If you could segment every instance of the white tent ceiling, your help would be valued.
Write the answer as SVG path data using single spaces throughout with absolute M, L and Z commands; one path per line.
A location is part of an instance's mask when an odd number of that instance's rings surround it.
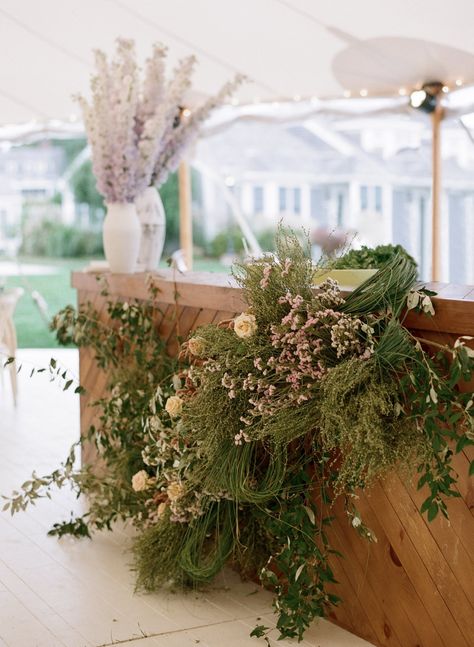
M 474 22 L 474 2 L 470 0 L 385 0 L 325 0 L 84 0 L 0 0 L 0 124 L 18 123 L 33 119 L 74 119 L 78 111 L 70 95 L 79 92 L 86 93 L 93 63 L 92 50 L 99 47 L 110 53 L 118 35 L 135 38 L 141 60 L 146 57 L 153 42 L 160 41 L 169 46 L 171 64 L 192 52 L 200 59 L 194 85 L 201 94 L 213 93 L 237 71 L 254 80 L 241 89 L 238 99 L 242 103 L 304 97 L 341 97 L 347 89 L 357 93 L 364 87 L 370 95 L 389 92 L 399 83 L 415 84 L 427 80 L 428 75 L 443 76 L 442 81 L 452 85 L 458 77 L 464 82 L 474 82 L 474 57 L 461 55 L 451 60 L 447 52 L 441 58 L 427 46 L 423 55 L 412 56 L 398 41 L 391 41 L 390 61 L 379 51 L 376 39 L 394 37 L 423 39 L 458 48 L 474 56 L 472 29 Z M 366 69 L 365 77 L 358 77 L 361 66 Z M 401 63 L 393 64 L 399 53 Z

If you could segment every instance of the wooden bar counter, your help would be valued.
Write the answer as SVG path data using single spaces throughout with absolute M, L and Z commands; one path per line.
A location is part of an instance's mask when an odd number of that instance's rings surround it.
M 350 526 L 339 501 L 332 512 L 336 518 L 330 534 L 331 543 L 344 557 L 331 559 L 338 584 L 333 590 L 344 600 L 331 614 L 330 620 L 380 647 L 474 647 L 474 482 L 468 476 L 468 465 L 473 453 L 470 449 L 455 456 L 454 464 L 459 475 L 458 488 L 461 496 L 448 501 L 449 522 L 440 515 L 431 524 L 417 511 L 426 495 L 394 473 L 358 499 L 357 506 L 365 522 L 375 533 L 378 543 L 369 543 L 361 539 Z M 75 272 L 71 282 L 77 290 L 79 303 L 91 302 L 104 319 L 106 299 L 150 299 L 149 280 L 157 287 L 157 325 L 171 355 L 178 351 L 178 340 L 201 325 L 229 318 L 246 308 L 241 291 L 230 276 L 207 273 L 180 274 L 171 270 L 165 270 L 152 274 L 116 275 Z M 405 321 L 407 325 L 418 337 L 448 343 L 463 335 L 474 336 L 474 286 L 430 284 L 439 295 L 433 299 L 436 314 L 434 318 L 410 313 Z M 93 423 L 96 413 L 89 403 L 104 394 L 106 377 L 99 372 L 88 349 L 80 349 L 80 381 L 87 390 L 81 401 L 81 428 L 83 432 Z M 101 296 L 106 281 L 109 297 Z

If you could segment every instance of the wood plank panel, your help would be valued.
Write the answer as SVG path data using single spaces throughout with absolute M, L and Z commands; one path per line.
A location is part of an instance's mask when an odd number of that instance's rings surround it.
M 362 555 L 358 548 L 350 541 L 346 541 L 345 513 L 339 507 L 339 511 L 332 509 L 335 519 L 331 528 L 331 539 L 335 549 L 339 551 L 344 557 L 338 560 L 351 586 L 353 602 L 358 604 L 359 609 L 365 610 L 369 609 L 368 622 L 377 643 L 390 647 L 398 646 L 403 647 L 410 643 L 402 641 L 409 635 L 413 636 L 409 625 L 406 621 L 404 612 L 399 605 L 394 610 L 396 616 L 401 614 L 405 617 L 399 637 L 394 628 L 396 624 L 388 617 L 384 608 L 384 601 L 379 595 L 377 589 L 373 589 L 367 576 L 367 555 Z M 347 602 L 347 594 L 342 601 L 342 607 Z M 368 640 L 370 636 L 360 634 Z M 367 548 L 359 541 L 362 549 Z M 333 588 L 337 594 L 338 587 Z
M 357 506 L 365 522 L 377 539 L 377 543 L 371 543 L 361 540 L 356 531 L 347 525 L 344 534 L 344 551 L 347 543 L 359 546 L 358 551 L 367 551 L 366 577 L 380 597 L 387 612 L 389 630 L 394 626 L 401 635 L 407 631 L 407 627 L 399 627 L 408 623 L 419 638 L 403 636 L 403 647 L 417 647 L 421 645 L 437 645 L 443 647 L 444 643 L 435 628 L 423 602 L 404 569 L 377 516 L 369 504 L 370 497 L 362 493 L 357 500 Z M 395 606 L 400 606 L 406 614 L 406 621 L 402 616 L 398 617 L 393 611 Z M 342 518 L 343 513 L 340 508 L 335 511 L 338 518 Z

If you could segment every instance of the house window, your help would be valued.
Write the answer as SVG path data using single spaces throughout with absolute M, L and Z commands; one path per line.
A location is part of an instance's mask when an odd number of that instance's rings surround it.
M 337 226 L 340 227 L 343 225 L 344 215 L 344 197 L 343 193 L 338 193 L 337 196 Z
M 369 211 L 373 212 L 382 213 L 382 186 L 370 186 L 362 185 L 360 188 L 360 206 L 362 211 Z
M 255 186 L 253 189 L 253 204 L 254 210 L 253 208 L 254 213 L 262 213 L 264 209 L 264 202 L 263 187 L 259 186 Z
M 375 210 L 378 214 L 382 212 L 382 187 L 376 185 L 375 190 Z
M 283 187 L 279 187 L 279 213 L 286 213 L 301 214 L 302 205 L 301 194 L 301 189 L 298 187 L 291 188 Z
M 279 187 L 279 213 L 283 213 L 287 211 L 287 189 L 283 187 Z
M 360 198 L 361 210 L 367 210 L 369 205 L 368 196 L 368 187 L 364 185 L 360 187 Z
M 301 213 L 301 190 L 298 188 L 294 188 L 293 193 L 293 209 L 294 213 L 299 214 Z

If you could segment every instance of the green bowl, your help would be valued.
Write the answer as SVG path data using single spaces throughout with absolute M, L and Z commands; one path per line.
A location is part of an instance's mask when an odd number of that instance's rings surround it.
M 330 278 L 334 280 L 337 280 L 341 288 L 348 288 L 352 289 L 357 287 L 374 275 L 379 270 L 373 269 L 338 269 L 328 270 L 323 269 L 319 270 L 316 270 L 313 276 L 314 285 L 319 285 L 327 279 Z

